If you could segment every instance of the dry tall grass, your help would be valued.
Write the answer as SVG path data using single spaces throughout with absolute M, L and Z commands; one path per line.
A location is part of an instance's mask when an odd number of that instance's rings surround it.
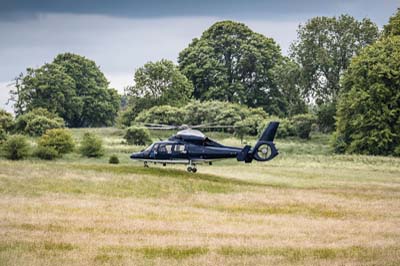
M 146 169 L 125 164 L 115 166 L 87 163 L 25 161 L 19 162 L 0 161 L 0 265 L 400 265 L 400 159 L 357 156 L 282 156 L 271 163 L 246 165 L 229 162 L 199 168 L 200 173 L 190 174 L 181 170 L 154 168 Z

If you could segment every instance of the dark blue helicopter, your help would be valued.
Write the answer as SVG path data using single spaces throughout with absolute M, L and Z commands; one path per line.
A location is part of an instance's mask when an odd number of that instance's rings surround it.
M 238 161 L 243 161 L 246 163 L 251 163 L 253 159 L 260 161 L 267 161 L 271 160 L 279 154 L 273 142 L 277 130 L 280 122 L 270 122 L 268 126 L 264 131 L 253 149 L 249 144 L 242 148 L 225 146 L 214 141 L 205 136 L 202 132 L 192 129 L 181 130 L 175 135 L 164 141 L 156 142 L 140 152 L 134 153 L 129 157 L 134 160 L 143 161 L 146 168 L 149 162 L 167 164 L 183 164 L 188 165 L 187 171 L 196 173 L 196 164 L 207 163 L 211 165 L 214 160 L 237 158 Z

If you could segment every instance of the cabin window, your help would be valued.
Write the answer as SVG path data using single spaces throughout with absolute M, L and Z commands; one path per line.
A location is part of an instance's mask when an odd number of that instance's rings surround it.
M 175 145 L 174 151 L 178 153 L 186 153 L 185 145 L 181 144 L 176 144 L 178 145 Z
M 172 152 L 172 144 L 160 144 L 158 150 L 159 153 L 164 153 L 171 154 Z
M 159 146 L 159 144 L 155 144 L 153 148 L 153 152 L 154 150 L 156 152 Z

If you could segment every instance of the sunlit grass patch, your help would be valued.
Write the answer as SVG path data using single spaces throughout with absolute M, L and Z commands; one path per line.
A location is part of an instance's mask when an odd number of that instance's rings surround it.
M 316 260 L 314 259 L 327 260 L 343 259 L 369 262 L 379 260 L 381 261 L 387 259 L 387 262 L 399 260 L 399 254 L 400 248 L 391 246 L 385 247 L 376 247 L 352 246 L 343 248 L 341 247 L 337 248 L 333 247 L 332 248 L 326 247 L 319 248 L 285 247 L 270 247 L 262 248 L 240 247 L 225 246 L 220 248 L 217 252 L 222 255 L 227 256 L 255 256 L 259 255 L 264 256 L 280 256 L 291 262 L 296 262 L 304 260 Z
M 0 252 L 4 252 L 17 251 L 22 252 L 45 251 L 58 251 L 62 252 L 67 251 L 71 251 L 78 248 L 78 247 L 74 245 L 69 243 L 49 241 L 37 242 L 18 241 L 14 242 L 4 242 L 0 240 Z
M 346 217 L 354 217 L 360 215 L 356 212 L 351 212 L 338 207 L 332 208 L 331 206 L 327 206 L 319 204 L 300 204 L 290 203 L 285 204 L 281 204 L 259 205 L 245 204 L 247 205 L 220 205 L 208 206 L 200 204 L 193 205 L 199 208 L 204 208 L 214 210 L 221 212 L 236 214 L 245 214 L 268 215 L 301 215 L 310 217 L 321 218 L 334 218 L 338 219 Z
M 120 254 L 135 253 L 142 256 L 147 259 L 164 258 L 169 259 L 173 259 L 177 260 L 184 259 L 189 257 L 203 255 L 208 253 L 209 249 L 206 247 L 199 247 L 197 246 L 193 247 L 185 246 L 167 246 L 161 247 L 153 246 L 137 247 L 115 246 L 108 246 L 100 248 L 100 254 Z

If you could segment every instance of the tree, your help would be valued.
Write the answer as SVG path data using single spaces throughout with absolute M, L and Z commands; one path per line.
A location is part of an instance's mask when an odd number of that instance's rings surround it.
M 400 51 L 400 36 L 391 36 L 378 41 L 374 44 L 366 48 L 356 57 L 352 60 L 351 64 L 343 78 L 343 93 L 338 104 L 335 149 L 338 152 L 356 153 L 378 155 L 400 155 Z
M 300 25 L 298 31 L 298 37 L 291 47 L 291 56 L 301 67 L 303 93 L 310 99 L 314 99 L 319 104 L 335 101 L 340 93 L 340 85 L 339 81 L 342 74 L 348 67 L 352 57 L 357 54 L 364 47 L 374 42 L 378 36 L 378 29 L 376 25 L 368 19 L 364 18 L 361 22 L 348 15 L 342 15 L 339 17 L 316 17 L 311 19 L 304 25 Z
M 254 32 L 244 24 L 231 21 L 223 21 L 216 23 L 206 30 L 199 39 L 195 38 L 179 55 L 178 61 L 180 69 L 194 85 L 194 98 L 201 100 L 216 100 L 233 102 L 245 104 L 251 107 L 262 107 L 268 112 L 274 113 L 279 112 L 283 109 L 281 101 L 281 94 L 272 77 L 271 70 L 282 58 L 279 46 L 270 38 Z
M 16 110 L 17 115 L 29 112 L 37 108 L 45 108 L 51 112 L 56 113 L 67 121 L 71 121 L 76 116 L 82 112 L 82 101 L 77 97 L 75 89 L 76 85 L 74 80 L 67 74 L 65 72 L 62 66 L 55 64 L 46 64 L 36 69 L 28 68 L 26 75 L 20 77 L 21 81 L 19 92 L 17 96 L 20 104 Z
M 283 60 L 272 69 L 272 73 L 275 81 L 282 96 L 280 100 L 281 104 L 276 107 L 281 107 L 271 112 L 275 114 L 280 114 L 282 113 L 286 116 L 292 116 L 297 114 L 306 113 L 307 109 L 306 102 L 302 96 L 301 85 L 301 70 L 299 65 L 293 61 L 286 57 L 284 57 Z
M 71 127 L 96 126 L 108 126 L 113 124 L 120 105 L 120 99 L 116 90 L 108 88 L 108 82 L 98 66 L 92 61 L 84 57 L 70 53 L 58 54 L 52 62 L 36 69 L 28 68 L 25 75 L 22 74 L 16 78 L 15 87 L 12 92 L 12 99 L 15 103 L 14 108 L 18 116 L 39 107 L 44 108 L 57 114 L 64 119 L 67 125 Z
M 383 36 L 387 37 L 389 36 L 400 35 L 400 8 L 398 8 L 396 13 L 392 16 L 390 17 L 389 22 L 387 25 L 384 25 Z
M 130 115 L 132 120 L 143 110 L 159 105 L 181 106 L 186 105 L 193 93 L 193 86 L 189 80 L 181 73 L 176 65 L 171 61 L 163 59 L 163 60 L 155 62 L 149 62 L 137 70 L 134 77 L 135 85 L 131 86 L 126 89 L 126 92 L 129 98 L 128 103 Z

